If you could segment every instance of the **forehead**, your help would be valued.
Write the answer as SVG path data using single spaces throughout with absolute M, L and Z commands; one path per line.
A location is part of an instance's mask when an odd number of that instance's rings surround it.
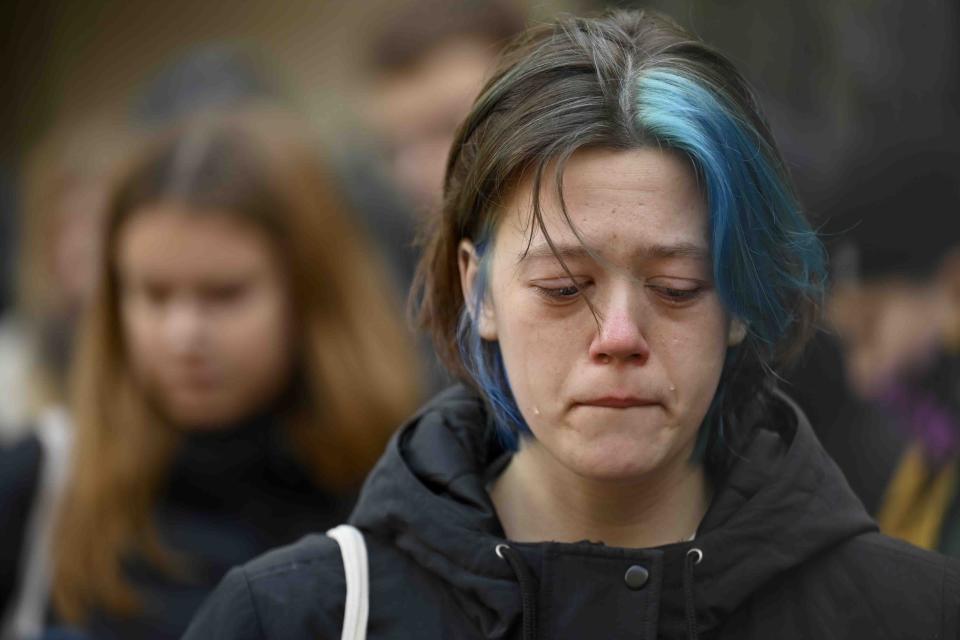
M 119 230 L 115 247 L 116 262 L 121 275 L 149 275 L 158 277 L 187 278 L 194 276 L 227 276 L 238 273 L 249 274 L 274 267 L 276 257 L 267 234 L 252 224 L 226 213 L 196 211 L 173 204 L 161 204 L 144 207 L 134 212 Z
M 579 246 L 581 238 L 589 250 L 604 254 L 633 253 L 674 247 L 677 253 L 689 256 L 697 251 L 709 253 L 707 207 L 691 163 L 679 152 L 651 148 L 629 150 L 592 149 L 579 151 L 570 158 L 563 173 L 563 195 L 567 211 L 576 233 L 564 218 L 556 190 L 556 174 L 554 168 L 545 173 L 540 199 L 543 222 L 554 243 L 563 246 Z M 520 252 L 519 258 L 539 256 L 549 249 L 541 231 L 533 222 L 532 179 L 520 184 L 507 200 L 497 232 L 497 245 Z

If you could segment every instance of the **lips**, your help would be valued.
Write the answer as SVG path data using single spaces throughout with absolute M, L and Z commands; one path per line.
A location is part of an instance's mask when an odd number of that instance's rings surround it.
M 203 371 L 194 370 L 190 371 L 180 371 L 170 375 L 167 380 L 171 387 L 176 389 L 190 392 L 205 391 L 218 386 L 221 380 L 219 376 L 212 372 L 208 371 Z
M 647 407 L 661 404 L 654 399 L 631 396 L 605 396 L 597 398 L 579 401 L 576 404 L 584 406 L 590 406 L 612 408 L 623 409 L 635 407 Z

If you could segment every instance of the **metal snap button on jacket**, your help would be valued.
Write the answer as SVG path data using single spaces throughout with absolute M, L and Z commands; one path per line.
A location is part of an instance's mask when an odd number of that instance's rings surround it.
M 639 590 L 646 584 L 649 578 L 649 572 L 645 567 L 638 565 L 632 565 L 627 570 L 624 576 L 624 580 L 627 586 L 633 590 Z

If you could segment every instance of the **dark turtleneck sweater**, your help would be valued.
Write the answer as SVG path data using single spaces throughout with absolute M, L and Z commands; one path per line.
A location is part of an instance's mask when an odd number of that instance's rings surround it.
M 80 635 L 51 630 L 49 638 L 144 639 L 179 638 L 204 598 L 232 566 L 242 563 L 274 547 L 293 542 L 308 533 L 325 530 L 345 520 L 355 497 L 333 495 L 318 488 L 292 449 L 275 416 L 267 414 L 227 428 L 186 435 L 174 459 L 154 517 L 160 539 L 173 551 L 189 560 L 190 578 L 175 578 L 157 570 L 141 558 L 133 557 L 128 560 L 128 575 L 144 602 L 144 610 L 134 618 L 123 618 L 104 612 L 96 612 Z M 24 516 L 24 506 L 31 502 L 42 457 L 42 450 L 35 441 L 0 450 L 0 469 L 17 470 L 7 488 L 17 488 L 16 494 L 0 490 L 0 515 Z M 21 549 L 25 519 L 0 522 L 0 542 L 5 549 Z M 13 588 L 12 576 L 0 575 L 0 608 Z M 58 623 L 51 613 L 50 623 L 55 630 Z

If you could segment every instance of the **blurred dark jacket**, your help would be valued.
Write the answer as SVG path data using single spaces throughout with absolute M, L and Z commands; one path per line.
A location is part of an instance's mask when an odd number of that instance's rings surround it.
M 63 628 L 52 609 L 48 614 L 49 629 L 45 638 L 136 639 L 179 638 L 205 597 L 229 569 L 275 547 L 293 542 L 309 532 L 323 531 L 345 520 L 355 496 L 333 496 L 319 489 L 301 466 L 274 420 L 262 417 L 229 429 L 188 436 L 174 463 L 154 519 L 161 539 L 169 548 L 189 561 L 190 577 L 181 579 L 165 575 L 136 555 L 129 559 L 128 576 L 146 605 L 140 615 L 129 619 L 98 610 L 83 629 L 70 630 Z M 24 544 L 24 527 L 33 504 L 44 449 L 32 437 L 0 451 L 0 610 L 6 609 L 15 590 Z

